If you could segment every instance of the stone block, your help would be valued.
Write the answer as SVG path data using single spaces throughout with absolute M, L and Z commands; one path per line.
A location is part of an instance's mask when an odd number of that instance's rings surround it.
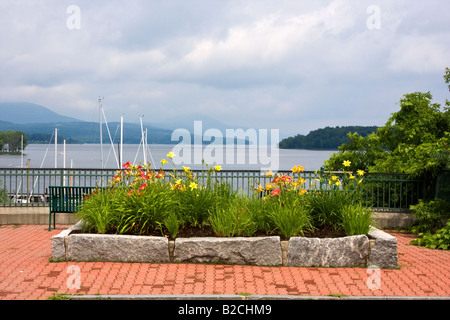
M 165 263 L 169 261 L 168 239 L 163 237 L 126 236 L 120 235 L 77 234 L 74 234 L 69 237 L 69 241 L 67 247 L 67 259 L 71 261 L 93 261 L 116 262 L 129 262 L 152 263 Z
M 397 238 L 381 230 L 372 227 L 368 234 L 369 237 L 375 240 L 375 245 L 371 248 L 369 257 L 368 262 L 368 266 L 376 266 L 380 268 L 398 268 L 398 255 Z
M 313 238 L 295 237 L 291 238 L 289 242 L 287 266 L 310 267 L 346 267 L 361 266 L 365 265 L 369 254 L 369 241 L 368 237 L 364 235 L 347 237 L 337 238 L 323 238 L 325 239 Z
M 282 254 L 280 237 L 261 237 L 249 238 L 242 237 L 238 238 L 181 238 L 175 240 L 174 259 L 175 262 L 189 263 L 216 263 L 245 265 L 271 266 L 282 265 Z

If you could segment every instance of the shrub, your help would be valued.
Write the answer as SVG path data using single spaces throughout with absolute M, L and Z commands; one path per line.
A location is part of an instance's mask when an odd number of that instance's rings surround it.
M 367 234 L 370 230 L 371 226 L 373 222 L 372 215 L 372 211 L 368 208 L 365 207 L 360 204 L 353 205 L 349 205 L 345 207 L 341 210 L 341 218 L 342 220 L 341 225 L 347 236 L 362 235 Z
M 443 228 L 439 230 L 434 234 L 429 233 L 423 234 L 424 233 L 419 233 L 420 238 L 413 240 L 410 244 L 414 245 L 421 246 L 432 249 L 449 250 L 450 248 L 450 219 Z
M 413 214 L 417 220 L 410 230 L 415 234 L 424 233 L 430 233 L 434 232 L 438 229 L 443 227 L 442 220 L 448 218 L 450 213 L 450 205 L 447 201 L 440 199 L 435 199 L 435 200 L 427 202 L 420 200 L 418 204 L 410 207 Z

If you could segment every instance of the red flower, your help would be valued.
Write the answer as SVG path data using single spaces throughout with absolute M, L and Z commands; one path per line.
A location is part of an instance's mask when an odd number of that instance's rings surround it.
M 139 189 L 139 190 L 143 190 L 147 187 L 147 183 L 143 183 L 145 184 L 142 184 L 140 188 Z
M 274 189 L 271 193 L 271 197 L 277 196 L 280 195 L 281 191 L 278 187 L 277 189 Z
M 131 166 L 131 163 L 128 161 L 127 163 L 122 166 L 125 168 L 127 168 Z

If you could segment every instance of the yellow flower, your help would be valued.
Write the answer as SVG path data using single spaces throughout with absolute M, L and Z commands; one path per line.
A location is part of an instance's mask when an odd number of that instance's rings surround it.
M 266 186 L 266 190 L 271 190 L 273 187 L 274 186 L 270 183 L 267 183 Z
M 183 166 L 183 168 L 184 172 L 188 173 L 190 169 L 190 167 L 187 167 Z
M 213 168 L 217 171 L 221 171 L 222 170 L 222 166 L 218 165 L 217 165 Z
M 258 192 L 263 192 L 264 190 L 260 184 L 259 187 L 255 190 Z
M 191 191 L 195 189 L 198 189 L 198 185 L 196 183 L 192 182 L 193 183 L 190 183 L 189 187 L 191 190 Z
M 290 170 L 294 173 L 298 173 L 303 172 L 305 168 L 301 166 L 300 167 L 299 165 L 294 167 Z
M 350 167 L 351 163 L 351 161 L 347 160 L 343 162 L 343 165 L 346 167 Z
M 357 172 L 358 176 L 363 176 L 365 174 L 363 170 L 358 170 Z
M 306 182 L 307 181 L 303 178 L 300 178 L 299 181 L 300 184 L 305 184 Z
M 335 185 L 338 186 L 342 185 L 341 181 L 339 180 L 335 182 Z
M 168 163 L 169 162 L 165 159 L 162 159 L 161 162 L 162 165 L 164 165 Z
M 181 185 L 182 181 L 182 179 L 178 179 L 177 181 L 176 179 L 176 185 Z
M 170 159 L 174 159 L 172 158 L 176 155 L 172 152 L 170 152 L 167 154 L 167 158 L 168 156 Z
M 355 175 L 354 177 L 353 174 L 350 174 L 349 177 L 349 179 L 355 179 Z
M 337 176 L 333 176 L 332 175 L 331 180 L 334 181 L 338 180 L 338 177 Z
M 266 177 L 273 177 L 273 173 L 271 169 L 270 171 L 266 173 Z
M 298 193 L 300 195 L 302 195 L 308 192 L 307 191 L 306 189 L 301 189 Z

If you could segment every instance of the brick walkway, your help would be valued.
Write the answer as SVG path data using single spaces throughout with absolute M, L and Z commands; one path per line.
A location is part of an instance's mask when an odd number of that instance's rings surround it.
M 387 231 L 397 237 L 400 268 L 396 270 L 380 270 L 380 287 L 376 287 L 376 282 L 372 283 L 372 289 L 368 289 L 368 280 L 376 275 L 373 271 L 362 268 L 306 268 L 173 264 L 105 263 L 100 262 L 82 263 L 67 262 L 57 263 L 50 262 L 52 236 L 60 233 L 63 227 L 50 232 L 43 226 L 0 226 L 0 300 L 43 300 L 57 293 L 92 295 L 155 295 L 206 294 L 210 295 L 246 293 L 260 295 L 304 295 L 319 296 L 336 295 L 359 296 L 387 296 L 450 297 L 450 251 L 441 251 L 422 248 L 408 245 L 415 236 L 402 232 Z M 67 273 L 71 266 L 77 266 L 81 272 L 81 288 L 69 290 L 68 285 L 73 285 L 74 273 Z

